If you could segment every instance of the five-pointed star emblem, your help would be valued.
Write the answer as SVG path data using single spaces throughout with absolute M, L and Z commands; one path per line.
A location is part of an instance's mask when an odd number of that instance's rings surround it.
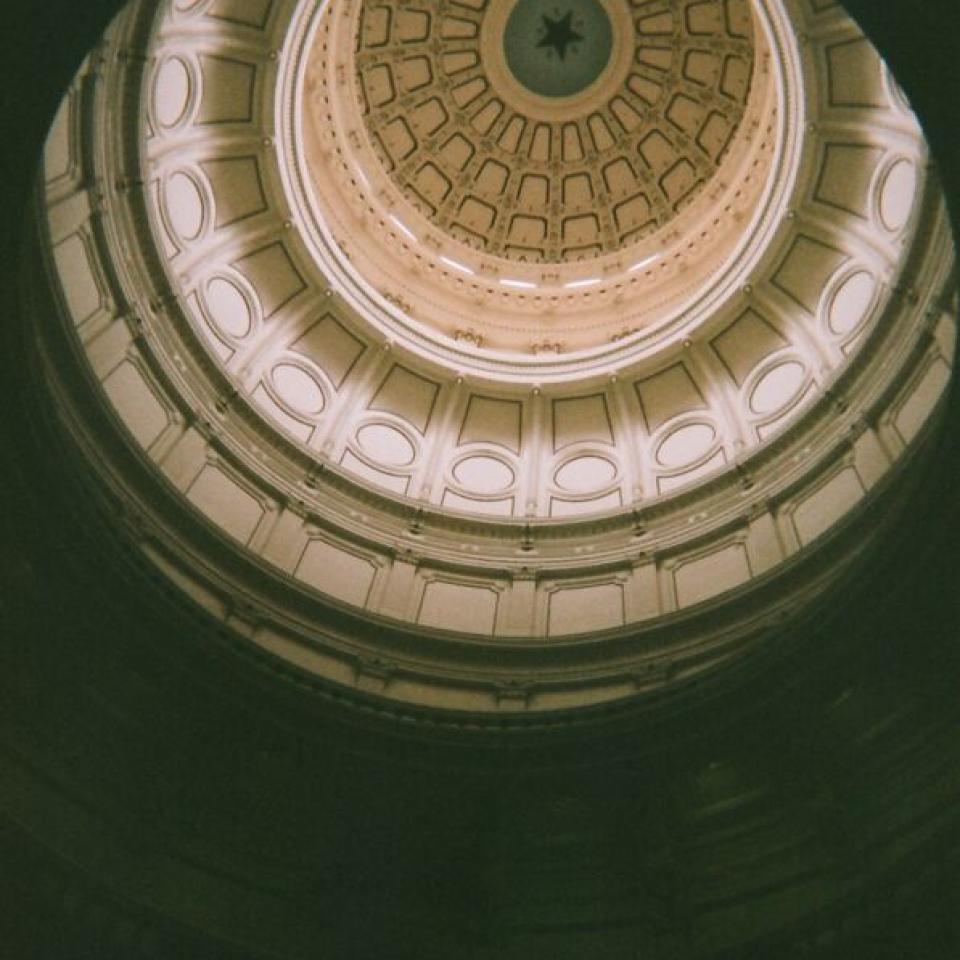
M 544 35 L 537 44 L 538 48 L 552 48 L 557 54 L 561 60 L 565 59 L 567 50 L 570 45 L 579 41 L 583 41 L 584 37 L 573 29 L 572 22 L 573 12 L 568 12 L 563 16 L 556 19 L 543 15 L 543 21 Z

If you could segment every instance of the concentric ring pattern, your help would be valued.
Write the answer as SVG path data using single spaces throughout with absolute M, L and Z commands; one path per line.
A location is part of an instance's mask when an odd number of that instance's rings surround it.
M 156 4 L 140 0 L 113 27 L 104 61 L 88 65 L 62 107 L 45 159 L 50 251 L 72 342 L 127 439 L 158 480 L 154 494 L 125 490 L 132 537 L 172 581 L 250 642 L 334 683 L 402 701 L 476 712 L 562 709 L 626 697 L 716 670 L 760 641 L 774 611 L 795 610 L 856 559 L 862 543 L 843 539 L 918 449 L 950 377 L 954 349 L 953 250 L 947 219 L 920 129 L 877 54 L 836 4 L 810 0 L 607 3 L 616 32 L 610 68 L 551 119 L 552 105 L 515 92 L 489 32 L 508 19 L 511 4 L 196 0 Z M 110 116 L 141 127 L 136 150 L 112 137 Z M 176 534 L 152 520 L 161 499 L 183 518 Z M 100 452 L 90 459 L 116 483 L 127 468 Z M 629 223 L 617 212 L 641 194 L 647 207 Z M 513 225 L 522 215 L 543 221 L 521 241 Z M 492 208 L 485 225 L 464 213 L 473 201 Z M 423 117 L 433 102 L 445 118 L 434 130 Z M 589 231 L 569 233 L 576 217 L 592 218 Z M 686 170 L 676 192 L 670 170 Z

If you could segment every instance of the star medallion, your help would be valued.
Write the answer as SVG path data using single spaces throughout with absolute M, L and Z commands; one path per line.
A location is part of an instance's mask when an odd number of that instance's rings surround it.
M 573 13 L 568 11 L 564 16 L 554 19 L 548 16 L 543 16 L 543 23 L 544 35 L 537 44 L 537 48 L 548 48 L 556 52 L 561 61 L 565 59 L 566 53 L 571 45 L 584 40 L 583 36 L 574 29 L 572 23 Z

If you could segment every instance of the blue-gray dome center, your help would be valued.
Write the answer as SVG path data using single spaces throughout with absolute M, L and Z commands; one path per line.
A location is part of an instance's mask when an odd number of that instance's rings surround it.
M 503 39 L 506 61 L 515 78 L 530 91 L 544 97 L 560 98 L 572 96 L 587 88 L 597 80 L 609 63 L 613 45 L 612 26 L 608 15 L 599 0 L 518 0 L 507 21 Z

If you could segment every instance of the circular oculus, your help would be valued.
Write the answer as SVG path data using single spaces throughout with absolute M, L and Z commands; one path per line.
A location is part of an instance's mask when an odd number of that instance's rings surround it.
M 613 36 L 610 18 L 601 4 L 595 0 L 518 0 L 508 18 L 503 36 L 504 56 L 515 79 L 533 93 L 543 97 L 560 98 L 576 95 L 589 87 L 602 75 L 610 60 L 613 47 Z

